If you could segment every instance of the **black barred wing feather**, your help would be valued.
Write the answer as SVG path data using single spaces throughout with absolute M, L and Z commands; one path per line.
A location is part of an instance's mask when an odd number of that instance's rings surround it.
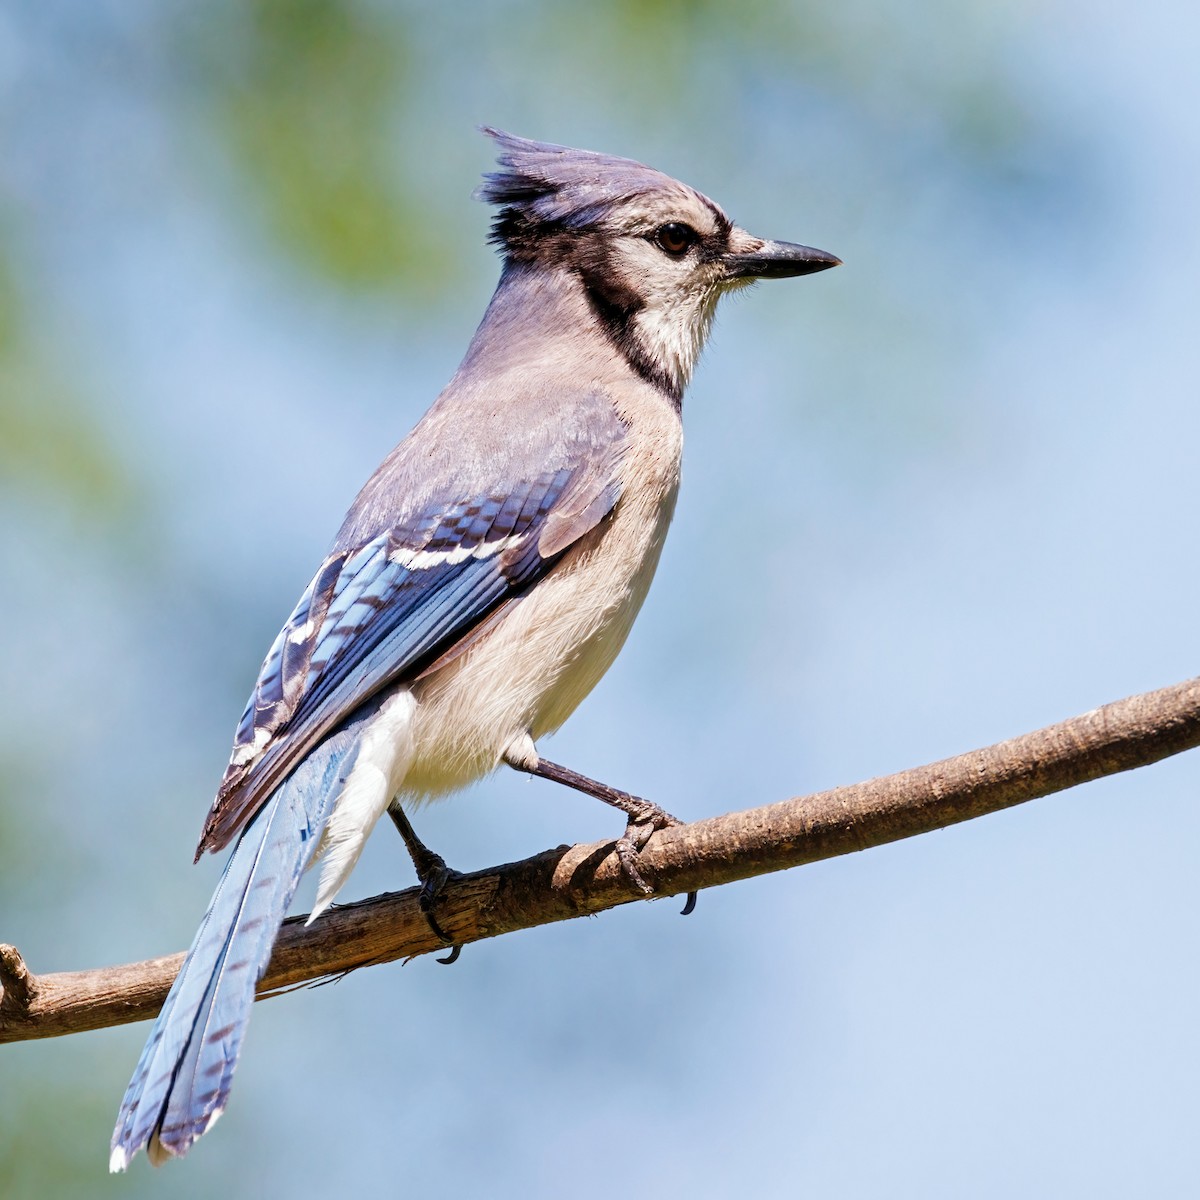
M 380 689 L 417 673 L 463 638 L 501 604 L 543 577 L 572 542 L 610 513 L 618 497 L 614 454 L 545 472 L 500 494 L 426 505 L 416 518 L 388 529 L 355 550 L 332 554 L 322 565 L 271 649 L 237 732 L 231 760 L 204 829 L 197 854 L 225 846 L 316 744 Z
M 313 633 L 322 628 L 332 602 L 338 590 L 348 555 L 335 553 L 325 560 L 277 637 L 262 667 L 253 693 L 237 729 L 230 763 L 222 784 L 222 790 L 243 778 L 271 737 L 287 723 L 304 688 L 316 640 Z

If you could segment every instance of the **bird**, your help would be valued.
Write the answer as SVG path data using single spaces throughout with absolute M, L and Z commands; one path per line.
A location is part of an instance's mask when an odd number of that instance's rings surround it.
M 111 1142 L 110 1170 L 123 1171 L 143 1147 L 154 1166 L 186 1153 L 225 1109 L 259 979 L 303 872 L 321 863 L 312 921 L 334 902 L 378 819 L 389 812 L 414 856 L 430 926 L 448 943 L 433 910 L 448 868 L 415 837 L 404 809 L 455 791 L 505 765 L 574 786 L 624 810 L 629 821 L 616 849 L 632 886 L 648 894 L 636 857 L 652 833 L 676 821 L 665 810 L 542 758 L 536 743 L 559 728 L 613 663 L 648 592 L 680 488 L 683 397 L 722 296 L 758 280 L 805 276 L 840 264 L 838 257 L 811 247 L 751 236 L 703 193 L 635 160 L 526 139 L 485 126 L 498 158 L 475 195 L 495 209 L 489 237 L 503 259 L 499 283 L 461 364 L 432 406 L 366 482 L 262 665 L 195 855 L 235 847 L 124 1094 Z

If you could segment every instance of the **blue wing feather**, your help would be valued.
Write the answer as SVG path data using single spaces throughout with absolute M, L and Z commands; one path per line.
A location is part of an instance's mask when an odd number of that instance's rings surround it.
M 581 467 L 549 469 L 504 491 L 447 504 L 426 504 L 413 519 L 385 530 L 361 546 L 331 556 L 316 574 L 272 648 L 239 728 L 231 761 L 196 854 L 225 845 L 302 757 L 359 705 L 387 685 L 419 671 L 478 625 L 502 602 L 532 584 L 552 567 L 572 537 L 546 555 L 539 550 L 539 538 L 563 497 L 584 495 L 588 529 L 610 511 L 620 492 L 612 483 L 612 463 L 585 460 Z M 595 478 L 600 464 L 605 477 L 580 492 L 580 473 Z

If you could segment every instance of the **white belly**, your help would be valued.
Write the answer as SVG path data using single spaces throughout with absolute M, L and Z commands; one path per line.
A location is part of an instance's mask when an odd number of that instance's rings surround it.
M 412 686 L 417 705 L 413 720 L 413 756 L 400 793 L 415 798 L 433 797 L 460 788 L 495 769 L 506 747 L 523 734 L 539 737 L 560 727 L 604 674 L 617 655 L 644 600 L 658 562 L 677 494 L 677 476 L 659 503 L 649 507 L 621 502 L 612 517 L 571 550 L 555 571 L 518 602 L 467 653 Z

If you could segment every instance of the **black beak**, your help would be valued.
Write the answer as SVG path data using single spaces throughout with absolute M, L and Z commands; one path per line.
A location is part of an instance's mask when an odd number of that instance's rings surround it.
M 810 247 L 778 241 L 768 241 L 755 251 L 744 253 L 732 253 L 726 256 L 728 275 L 730 279 L 753 278 L 769 279 L 794 277 L 815 273 L 841 264 L 841 260 L 832 254 Z

